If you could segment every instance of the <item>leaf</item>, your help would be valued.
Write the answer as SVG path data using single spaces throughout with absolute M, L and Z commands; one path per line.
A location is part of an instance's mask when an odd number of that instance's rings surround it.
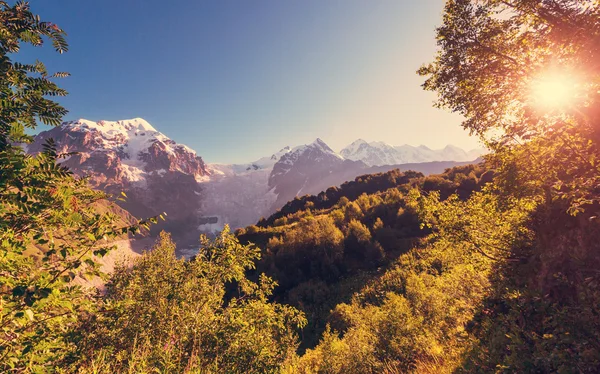
M 27 309 L 25 312 L 25 313 L 31 322 L 32 321 L 34 320 L 34 314 L 32 310 L 31 309 Z
M 103 257 L 108 253 L 108 249 L 106 248 L 101 248 L 101 249 L 93 251 L 94 256 Z
M 24 295 L 26 291 L 26 287 L 22 286 L 18 286 L 14 288 L 12 292 L 12 295 L 16 297 L 22 296 Z

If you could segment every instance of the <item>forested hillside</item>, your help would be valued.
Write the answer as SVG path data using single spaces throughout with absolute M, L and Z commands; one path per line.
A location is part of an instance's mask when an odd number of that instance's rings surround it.
M 13 60 L 23 45 L 40 46 L 49 41 L 59 54 L 68 50 L 63 29 L 32 14 L 28 3 L 0 4 L 0 371 L 8 373 L 429 373 L 600 373 L 600 230 L 598 216 L 600 209 L 600 102 L 600 4 L 593 0 L 503 1 L 448 0 L 442 26 L 437 29 L 439 51 L 434 61 L 418 70 L 425 79 L 424 88 L 438 93 L 438 105 L 463 115 L 463 127 L 486 142 L 492 153 L 480 164 L 452 168 L 437 176 L 396 171 L 364 176 L 316 195 L 296 198 L 271 217 L 232 234 L 227 227 L 215 238 L 200 237 L 198 254 L 189 260 L 178 258 L 169 233 L 162 233 L 153 250 L 117 267 L 112 274 L 102 274 L 97 259 L 114 250 L 114 240 L 123 235 L 139 233 L 165 216 L 135 219 L 106 205 L 107 195 L 94 190 L 59 163 L 63 158 L 50 139 L 38 155 L 27 155 L 20 144 L 32 142 L 28 132 L 41 124 L 58 126 L 67 110 L 51 99 L 67 93 L 54 82 L 68 73 L 49 73 L 40 61 L 27 65 Z M 106 282 L 102 292 L 73 281 L 79 277 L 102 277 Z
M 280 211 L 256 226 L 251 226 L 236 232 L 242 243 L 254 243 L 264 250 L 256 272 L 264 273 L 276 279 L 279 285 L 274 292 L 277 300 L 297 307 L 307 314 L 309 325 L 303 331 L 303 347 L 313 346 L 324 329 L 331 310 L 340 302 L 347 301 L 368 282 L 378 277 L 399 257 L 420 243 L 431 231 L 423 226 L 414 204 L 408 196 L 418 189 L 425 193 L 441 191 L 444 199 L 456 192 L 466 199 L 473 192 L 482 188 L 492 173 L 482 165 L 471 165 L 450 169 L 442 175 L 426 177 L 419 173 L 395 170 L 385 173 L 362 176 L 337 188 L 333 187 L 317 196 L 307 196 L 293 200 Z

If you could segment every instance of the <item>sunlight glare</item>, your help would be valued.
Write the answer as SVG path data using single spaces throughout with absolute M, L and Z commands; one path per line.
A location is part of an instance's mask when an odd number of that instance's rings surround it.
M 577 95 L 578 80 L 575 76 L 556 71 L 549 71 L 542 74 L 532 82 L 531 89 L 531 96 L 532 100 L 539 109 L 547 110 L 564 109 L 570 106 L 575 102 Z

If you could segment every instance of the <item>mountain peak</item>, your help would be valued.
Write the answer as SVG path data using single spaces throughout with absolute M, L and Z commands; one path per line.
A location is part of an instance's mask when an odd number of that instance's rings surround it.
M 313 142 L 312 141 L 311 145 L 317 145 L 323 147 L 328 147 L 328 146 L 322 139 L 318 138 Z
M 48 137 L 53 137 L 64 153 L 71 152 L 78 152 L 78 156 L 70 157 L 68 166 L 82 173 L 86 171 L 87 166 L 102 170 L 107 173 L 103 178 L 110 179 L 112 183 L 138 182 L 142 185 L 153 172 L 159 172 L 164 173 L 177 171 L 200 179 L 205 178 L 208 174 L 203 161 L 193 150 L 182 144 L 178 144 L 157 130 L 145 120 L 141 118 L 136 118 L 117 121 L 111 121 L 103 120 L 96 122 L 82 118 L 74 121 L 65 122 L 59 127 L 40 133 L 35 137 L 38 142 Z
M 433 150 L 426 146 L 422 145 L 415 147 L 407 144 L 400 146 L 393 146 L 381 141 L 365 142 L 360 139 L 341 150 L 340 154 L 347 159 L 357 161 L 362 161 L 371 166 L 376 166 L 437 161 L 470 161 L 474 159 L 479 155 L 476 151 L 467 153 L 467 152 L 453 145 L 448 145 L 443 149 L 437 150 Z
M 314 142 L 308 145 L 304 146 L 297 147 L 297 149 L 302 151 L 303 152 L 308 149 L 313 149 L 315 148 L 324 153 L 332 155 L 336 157 L 336 158 L 343 159 L 343 157 L 331 149 L 322 139 L 318 138 L 314 141 Z

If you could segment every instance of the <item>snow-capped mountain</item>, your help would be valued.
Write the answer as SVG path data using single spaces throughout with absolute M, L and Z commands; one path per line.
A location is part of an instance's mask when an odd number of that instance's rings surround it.
M 155 231 L 162 229 L 177 232 L 193 231 L 197 225 L 197 212 L 200 208 L 200 197 L 202 193 L 202 182 L 210 179 L 210 174 L 203 160 L 193 150 L 170 139 L 139 117 L 131 120 L 95 122 L 83 119 L 64 123 L 60 126 L 38 134 L 27 148 L 28 153 L 36 153 L 42 150 L 42 145 L 46 139 L 53 138 L 58 148 L 59 153 L 76 153 L 61 162 L 77 175 L 88 177 L 91 186 L 117 196 L 124 191 L 127 195 L 126 201 L 117 203 L 137 217 L 150 217 L 164 212 L 168 214 L 169 220 L 155 227 Z
M 312 163 L 325 165 L 330 164 L 334 165 L 343 162 L 344 158 L 335 152 L 324 142 L 320 139 L 318 137 L 313 143 L 296 147 L 289 152 L 283 155 L 278 162 L 274 164 L 273 171 L 269 179 L 269 185 L 272 186 L 276 185 L 277 179 L 283 177 L 295 168 L 303 165 Z
M 345 160 L 321 140 L 317 139 L 314 143 L 293 148 L 286 147 L 271 155 L 250 163 L 242 164 L 208 164 L 208 169 L 211 175 L 211 179 L 203 184 L 205 197 L 202 204 L 202 211 L 205 216 L 214 218 L 202 225 L 202 230 L 220 229 L 225 222 L 234 227 L 242 227 L 256 222 L 260 217 L 267 217 L 289 200 L 298 195 L 320 192 L 319 187 L 336 177 L 331 183 L 337 184 L 341 174 L 348 172 L 353 175 L 356 168 L 348 168 L 343 165 L 356 163 Z M 367 167 L 361 162 L 361 167 Z
M 83 119 L 64 123 L 60 126 L 37 135 L 33 144 L 28 147 L 28 151 L 34 153 L 40 151 L 44 140 L 52 137 L 58 146 L 59 153 L 77 152 L 63 163 L 74 171 L 83 174 L 88 170 L 92 170 L 95 177 L 99 173 L 103 174 L 103 178 L 93 178 L 91 182 L 104 183 L 127 183 L 137 185 L 144 185 L 150 176 L 157 174 L 161 175 L 170 172 L 178 172 L 189 175 L 200 181 L 208 177 L 208 171 L 201 157 L 197 156 L 195 151 L 184 145 L 176 143 L 154 128 L 146 121 L 140 118 L 127 120 L 95 122 Z
M 451 145 L 439 150 L 433 150 L 423 145 L 415 147 L 409 145 L 395 146 L 390 145 L 383 142 L 366 142 L 360 138 L 340 151 L 341 156 L 347 159 L 365 162 L 368 166 L 377 166 L 398 164 L 415 163 L 438 161 L 456 161 L 461 162 L 474 160 L 486 152 L 482 149 L 475 149 L 468 152 L 460 148 Z
M 368 143 L 360 138 L 348 146 L 341 150 L 340 154 L 347 159 L 356 160 L 360 160 L 371 166 L 374 165 L 383 165 L 398 164 L 399 152 L 397 151 L 391 146 L 382 142 L 376 142 Z
M 269 178 L 268 184 L 277 196 L 276 204 L 277 208 L 296 196 L 317 193 L 330 186 L 335 185 L 355 176 L 358 171 L 368 166 L 361 161 L 346 160 L 342 156 L 335 152 L 321 139 L 316 139 L 313 143 L 296 147 L 282 156 L 280 160 L 275 164 Z

